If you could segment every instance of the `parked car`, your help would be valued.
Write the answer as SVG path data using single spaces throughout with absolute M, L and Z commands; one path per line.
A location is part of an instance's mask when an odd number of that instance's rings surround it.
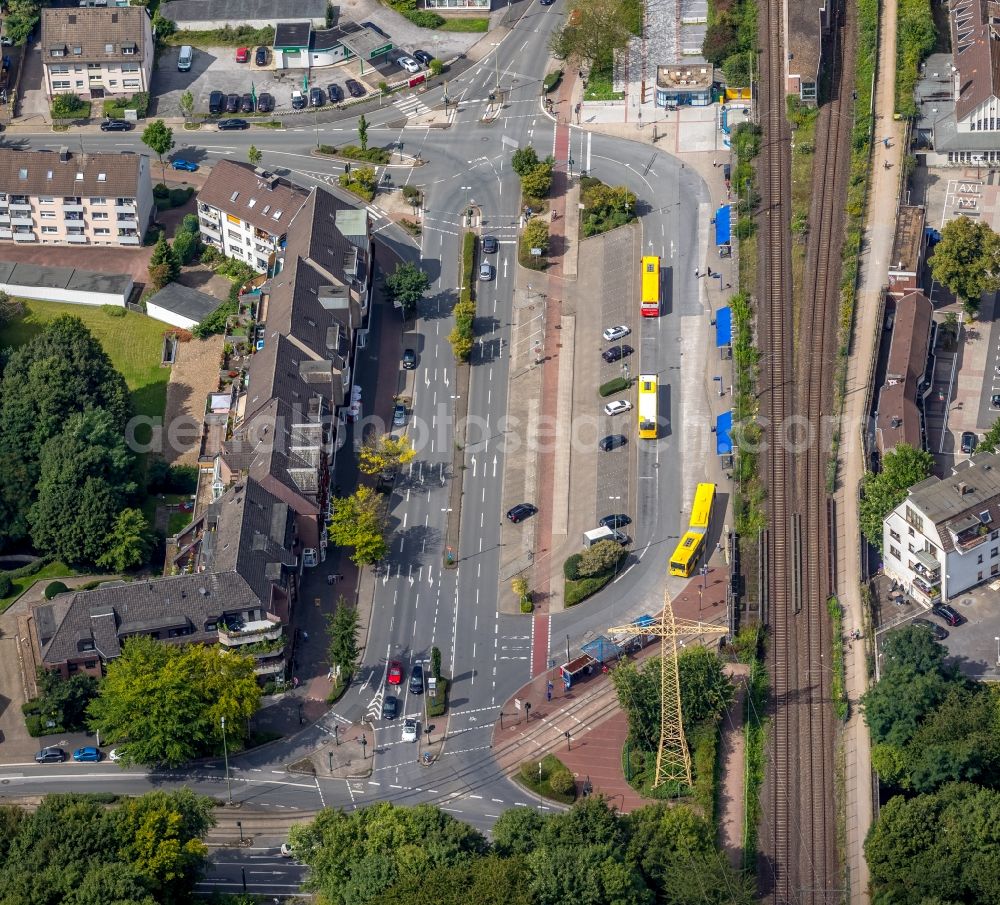
M 273 112 L 275 105 L 274 97 L 270 93 L 264 92 L 258 96 L 257 103 L 257 108 L 258 112 L 265 113 Z
M 966 454 L 971 454 L 974 450 L 978 441 L 977 435 L 971 431 L 962 432 L 961 439 L 961 451 Z
M 237 63 L 246 63 L 249 59 L 249 51 L 247 47 L 239 47 L 236 51 L 235 58 Z
M 241 98 L 240 105 L 240 112 L 247 113 L 252 113 L 254 110 L 254 104 L 253 95 L 250 93 L 244 93 Z
M 218 114 L 223 111 L 225 103 L 225 96 L 223 92 L 217 90 L 210 93 L 209 104 L 209 114 Z
M 385 39 L 389 39 L 389 35 L 379 27 L 370 21 L 366 21 L 361 23 L 362 27 L 368 28 Z
M 541 5 L 546 6 L 550 5 L 555 1 L 553 0 L 539 0 L 540 4 Z
M 268 49 L 264 46 L 257 46 L 255 53 L 255 65 L 260 66 L 265 66 L 268 61 Z
M 486 254 L 495 254 L 498 250 L 498 240 L 492 235 L 483 236 L 482 243 L 482 251 Z
M 234 130 L 243 130 L 249 128 L 249 124 L 246 120 L 237 118 L 220 120 L 217 125 L 218 129 L 223 131 Z
M 414 58 L 405 55 L 398 60 L 398 65 L 411 74 L 415 74 L 420 72 L 420 65 Z
M 343 101 L 343 89 L 338 84 L 332 83 L 328 87 L 327 91 L 330 103 L 339 103 Z
M 993 394 L 991 397 L 991 406 L 995 408 L 1000 408 L 1000 394 Z
M 412 56 L 425 66 L 429 67 L 431 63 L 435 58 L 433 55 L 422 49 L 418 49 L 413 52 Z
M 305 108 L 307 102 L 305 96 L 301 91 L 293 90 L 291 96 L 291 105 L 293 109 L 300 110 Z
M 62 762 L 66 760 L 66 752 L 61 748 L 53 746 L 44 747 L 37 752 L 34 758 L 36 763 L 40 764 Z
M 415 350 L 409 348 L 404 350 L 402 357 L 402 367 L 406 370 L 414 370 L 417 366 L 417 358 Z
M 611 347 L 603 352 L 602 356 L 605 361 L 609 363 L 613 363 L 618 361 L 627 356 L 632 354 L 634 350 L 626 344 Z
M 392 423 L 394 427 L 403 427 L 406 423 L 407 417 L 406 406 L 401 403 L 397 403 L 393 409 L 393 414 Z
M 199 168 L 197 163 L 183 159 L 178 158 L 171 161 L 171 165 L 173 169 L 181 171 L 196 172 Z
M 538 512 L 537 507 L 529 503 L 520 503 L 511 508 L 506 514 L 507 519 L 513 523 L 518 523 Z
M 610 451 L 622 447 L 628 443 L 627 438 L 623 435 L 609 435 L 603 438 L 599 442 L 599 449 L 603 451 Z
M 352 78 L 345 79 L 345 84 L 351 96 L 355 98 L 360 98 L 366 94 L 366 89 L 356 80 Z
M 407 53 L 403 50 L 399 48 L 392 49 L 385 55 L 388 63 L 397 64 L 399 60 L 407 56 Z
M 74 750 L 72 757 L 75 762 L 99 762 L 101 759 L 101 753 L 96 747 L 86 746 Z
M 489 263 L 484 261 L 480 264 L 479 271 L 479 281 L 491 281 L 493 277 L 493 268 Z
M 421 664 L 415 664 L 412 669 L 408 685 L 411 694 L 422 694 L 424 689 L 423 674 L 423 670 Z
M 946 639 L 949 633 L 941 626 L 926 619 L 920 618 L 914 618 L 910 624 L 916 625 L 929 630 L 937 641 L 942 641 Z
M 391 695 L 387 695 L 383 700 L 382 709 L 382 719 L 392 719 L 396 718 L 398 711 L 398 702 L 397 698 Z
M 225 113 L 234 113 L 239 111 L 240 95 L 233 93 L 226 96 Z
M 631 518 L 625 514 L 610 514 L 600 519 L 598 523 L 600 527 L 607 527 L 613 529 L 624 527 L 631 524 Z
M 618 325 L 604 329 L 602 336 L 605 341 L 616 341 L 631 333 L 631 328 L 626 325 Z
M 109 119 L 101 123 L 101 130 L 106 132 L 119 131 L 129 131 L 133 128 L 133 124 L 125 120 L 117 119 Z
M 388 666 L 387 679 L 388 684 L 397 686 L 401 684 L 403 675 L 401 662 L 393 660 L 389 662 Z
M 402 741 L 407 742 L 414 742 L 417 740 L 418 732 L 418 724 L 415 719 L 407 718 L 404 722 L 402 734 Z
M 961 615 L 953 608 L 946 604 L 938 604 L 932 607 L 932 613 L 950 626 L 954 627 L 960 625 L 965 621 Z
M 624 400 L 614 400 L 614 401 L 607 403 L 604 407 L 605 414 L 611 416 L 630 411 L 633 407 L 631 402 Z
M 309 96 L 309 103 L 311 107 L 320 107 L 324 105 L 324 97 L 322 89 L 318 87 L 314 87 L 310 89 Z

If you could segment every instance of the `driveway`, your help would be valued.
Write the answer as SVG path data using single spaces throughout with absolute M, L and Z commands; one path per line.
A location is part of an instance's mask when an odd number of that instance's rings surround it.
M 20 84 L 21 98 L 18 123 L 22 124 L 34 122 L 42 122 L 47 123 L 51 122 L 49 103 L 43 85 L 43 73 L 40 48 L 36 42 L 24 50 L 23 59 L 24 67 Z

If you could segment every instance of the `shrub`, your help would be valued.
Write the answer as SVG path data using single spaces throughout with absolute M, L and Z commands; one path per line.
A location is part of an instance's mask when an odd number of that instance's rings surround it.
M 405 200 L 412 205 L 416 205 L 419 204 L 422 196 L 421 190 L 412 185 L 407 184 L 402 187 L 402 194 Z M 475 238 L 473 233 L 468 235 L 473 235 L 473 239 Z
M 334 146 L 325 144 L 320 144 L 317 148 L 317 152 L 322 154 L 329 155 L 335 155 L 338 153 L 338 149 Z
M 582 553 L 575 553 L 570 556 L 564 561 L 563 570 L 565 578 L 569 580 L 575 580 L 581 577 L 578 570 L 580 561 L 582 557 Z
M 565 585 L 564 600 L 564 606 L 569 607 L 581 602 L 601 589 L 613 579 L 614 572 L 610 572 L 604 575 L 585 578 L 575 581 L 567 581 Z
M 364 149 L 354 145 L 345 145 L 339 149 L 339 156 L 354 160 L 359 160 L 384 165 L 389 163 L 391 159 L 391 152 L 383 148 L 376 147 Z
M 408 20 L 419 27 L 431 29 L 435 29 L 446 23 L 446 20 L 441 16 L 435 13 L 421 10 L 407 10 L 402 13 Z
M 568 795 L 575 790 L 575 780 L 572 774 L 568 768 L 563 767 L 553 771 L 550 775 L 548 781 L 550 789 L 557 795 Z
M 0 574 L 0 598 L 9 596 L 13 590 L 13 583 L 10 577 L 6 574 Z
M 631 385 L 631 380 L 623 377 L 617 377 L 601 385 L 599 389 L 599 393 L 601 397 L 606 397 L 623 390 L 628 389 Z
M 100 306 L 101 311 L 107 316 L 115 318 L 120 318 L 126 316 L 126 310 L 124 307 L 108 304 Z
M 52 100 L 51 111 L 53 119 L 85 118 L 89 118 L 91 108 L 90 103 L 83 100 L 75 94 L 56 95 Z
M 35 712 L 25 717 L 25 724 L 28 734 L 32 737 L 38 737 L 48 732 L 43 725 L 41 716 Z
M 528 614 L 533 612 L 533 603 L 530 597 L 523 597 L 520 602 L 520 612 L 523 614 Z
M 431 77 L 435 77 L 441 75 L 445 68 L 444 63 L 436 58 L 431 61 L 430 68 Z
M 169 199 L 172 207 L 178 207 L 186 203 L 193 194 L 194 191 L 192 187 L 177 187 L 169 190 Z
M 67 585 L 60 581 L 53 581 L 47 585 L 44 591 L 44 596 L 46 600 L 50 600 L 56 595 L 70 591 Z
M 558 69 L 546 75 L 543 84 L 543 89 L 545 93 L 550 93 L 559 85 L 562 79 L 563 73 L 563 69 Z
M 623 554 L 621 546 L 613 540 L 603 540 L 590 546 L 581 553 L 577 568 L 578 574 L 582 577 L 593 577 L 614 569 Z
M 154 186 L 152 191 L 154 199 L 165 199 L 169 197 L 169 188 L 163 183 L 159 183 Z

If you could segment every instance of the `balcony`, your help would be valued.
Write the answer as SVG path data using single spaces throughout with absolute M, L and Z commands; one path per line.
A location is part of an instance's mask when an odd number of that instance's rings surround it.
M 37 237 L 33 232 L 27 231 L 13 231 L 12 237 L 15 242 L 33 242 L 37 241 Z
M 0 226 L 0 239 L 12 239 L 12 231 L 8 228 L 3 228 L 3 226 Z
M 220 229 L 200 218 L 199 223 L 199 227 L 201 231 L 209 235 L 217 241 L 221 242 L 222 235 Z
M 132 219 L 134 219 L 136 209 L 134 204 L 122 204 L 116 203 L 114 209 L 115 213 L 120 215 L 123 214 L 133 215 Z
M 19 214 L 13 214 L 9 220 L 12 227 L 33 227 L 34 222 L 31 216 L 26 216 Z
M 138 246 L 140 243 L 140 237 L 137 235 L 130 235 L 126 236 L 119 236 L 117 239 L 118 243 L 122 245 L 127 245 Z
M 216 222 L 219 222 L 220 218 L 220 213 L 216 210 L 206 205 L 199 205 L 198 211 L 200 217 Z
M 934 557 L 925 551 L 921 551 L 915 554 L 915 561 L 910 563 L 910 569 L 917 575 L 931 583 L 936 583 L 939 581 L 941 569 L 940 562 Z
M 115 225 L 119 229 L 135 230 L 137 226 L 137 218 L 133 215 L 122 215 L 117 217 Z
M 279 674 L 285 670 L 286 660 L 282 657 L 275 660 L 259 661 L 254 668 L 254 672 L 256 676 L 273 676 Z
M 12 211 L 31 212 L 32 208 L 30 203 L 27 201 L 14 201 L 12 200 L 9 206 Z
M 911 589 L 911 593 L 917 601 L 930 605 L 933 605 L 941 601 L 941 593 L 939 584 L 935 585 L 930 585 L 919 579 L 915 579 Z
M 87 244 L 88 240 L 87 236 L 80 234 L 69 234 L 65 237 L 65 241 L 72 244 Z
M 239 630 L 219 628 L 219 642 L 225 647 L 239 647 L 264 641 L 275 641 L 281 638 L 283 627 L 281 623 L 268 620 L 258 620 L 245 623 Z
M 66 201 L 63 205 L 63 210 L 68 213 L 70 212 L 83 214 L 84 209 L 83 204 L 76 200 L 75 202 Z

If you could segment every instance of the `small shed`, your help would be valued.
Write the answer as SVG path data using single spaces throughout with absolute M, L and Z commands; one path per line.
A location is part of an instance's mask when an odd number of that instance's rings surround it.
M 132 277 L 126 274 L 107 274 L 67 267 L 41 265 L 0 261 L 0 289 L 9 295 L 32 300 L 49 301 L 92 306 L 110 305 L 124 307 L 132 291 L 133 285 Z
M 207 294 L 176 283 L 170 283 L 146 301 L 146 312 L 148 316 L 181 329 L 191 330 L 222 304 L 219 300 Z

